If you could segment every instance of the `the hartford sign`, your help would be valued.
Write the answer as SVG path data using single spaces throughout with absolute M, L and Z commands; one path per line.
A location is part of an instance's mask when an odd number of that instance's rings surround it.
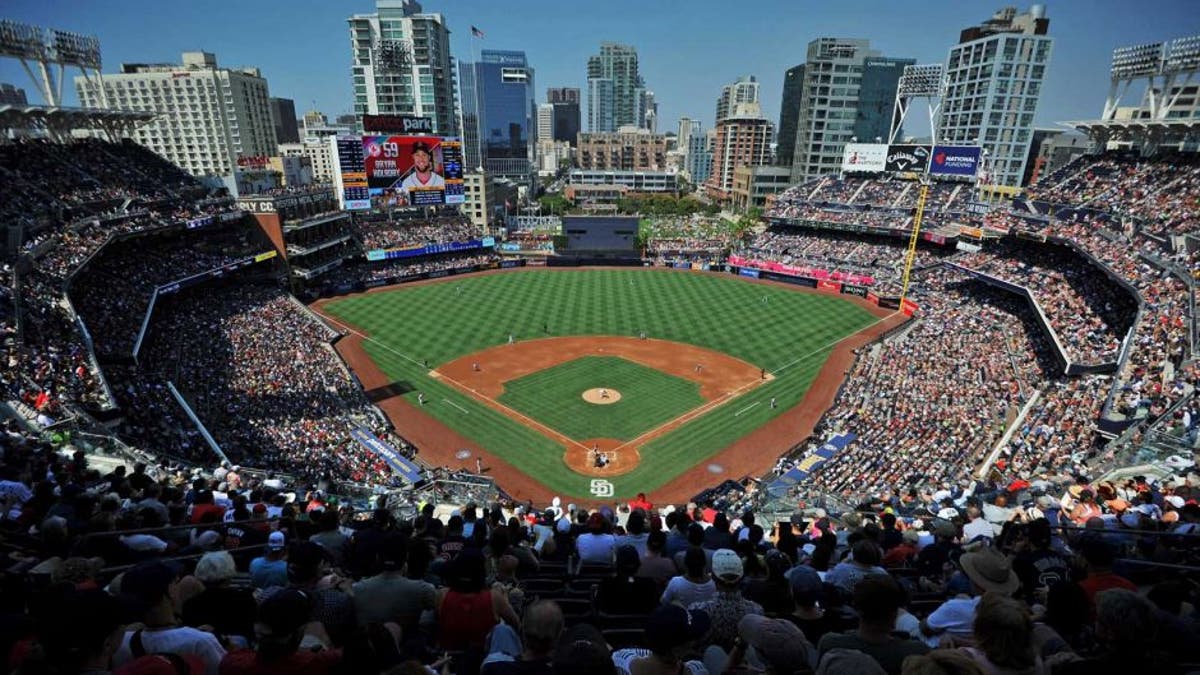
M 978 170 L 981 154 L 981 148 L 977 146 L 943 146 L 939 145 L 934 148 L 929 170 L 931 174 L 963 176 L 974 176 Z

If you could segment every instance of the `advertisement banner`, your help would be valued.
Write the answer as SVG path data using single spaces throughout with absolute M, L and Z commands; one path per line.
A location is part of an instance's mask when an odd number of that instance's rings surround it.
M 841 293 L 861 297 L 867 297 L 867 288 L 860 286 L 855 286 L 847 284 L 844 284 L 841 289 Z
M 819 290 L 835 292 L 840 292 L 841 288 L 841 284 L 838 282 L 826 280 L 819 280 L 817 284 L 818 291 Z
M 875 305 L 879 305 L 880 297 L 872 292 L 868 291 L 865 296 L 868 301 Z
M 914 302 L 906 298 L 901 301 L 900 306 L 901 312 L 908 316 L 912 316 L 920 307 Z
M 433 133 L 433 120 L 426 117 L 404 115 L 383 115 L 363 114 L 362 121 L 364 130 L 370 132 L 409 134 L 420 133 Z
M 364 167 L 371 200 L 382 208 L 401 206 L 434 206 L 446 204 L 461 204 L 465 202 L 462 166 L 462 147 L 461 140 L 428 136 L 363 136 L 362 141 Z
M 746 277 L 753 278 L 759 278 L 759 271 L 755 269 L 749 268 L 739 268 L 739 274 Z
M 931 147 L 927 145 L 899 144 L 889 145 L 885 165 L 885 171 L 892 172 L 923 172 L 929 162 Z
M 841 170 L 845 172 L 881 172 L 885 170 L 889 145 L 883 144 L 850 143 L 845 145 Z
M 394 447 L 379 438 L 365 427 L 359 427 L 351 430 L 351 436 L 361 445 L 381 458 L 399 475 L 411 483 L 417 483 L 421 478 L 421 470 L 412 462 L 399 453 Z
M 939 175 L 974 176 L 979 168 L 981 153 L 981 148 L 977 146 L 945 146 L 939 145 L 934 147 L 931 161 L 929 165 L 929 173 Z
M 412 246 L 387 249 L 375 249 L 367 251 L 366 255 L 367 261 L 376 261 L 406 258 L 434 254 L 470 250 L 485 246 L 481 240 L 471 240 L 466 242 L 451 242 L 419 246 Z

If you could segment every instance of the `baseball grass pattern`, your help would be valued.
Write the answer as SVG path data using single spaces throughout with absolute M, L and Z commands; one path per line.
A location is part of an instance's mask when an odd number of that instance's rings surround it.
M 484 276 L 465 277 L 348 298 L 326 305 L 326 311 L 370 335 L 363 348 L 390 378 L 413 387 L 404 397 L 415 405 L 418 392 L 423 392 L 427 402 L 422 410 L 563 495 L 588 496 L 591 477 L 576 474 L 563 463 L 563 446 L 427 374 L 441 363 L 515 339 L 581 335 L 647 336 L 692 344 L 728 354 L 770 371 L 777 378 L 641 447 L 641 463 L 632 472 L 611 479 L 617 499 L 653 490 L 799 403 L 836 342 L 877 321 L 867 310 L 836 296 L 794 292 L 786 288 L 749 283 L 728 275 L 688 273 L 665 270 L 524 270 Z M 777 398 L 777 409 L 767 405 L 772 397 Z
M 499 402 L 578 441 L 596 438 L 608 438 L 628 441 L 705 403 L 697 384 L 621 358 L 587 356 L 507 382 Z M 621 398 L 616 403 L 601 405 L 585 402 L 580 394 L 589 388 L 605 388 L 620 392 Z

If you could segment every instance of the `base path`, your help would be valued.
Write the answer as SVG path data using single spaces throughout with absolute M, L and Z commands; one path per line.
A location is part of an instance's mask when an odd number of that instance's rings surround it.
M 430 374 L 485 404 L 565 446 L 564 463 L 578 473 L 593 476 L 617 476 L 633 470 L 640 460 L 640 447 L 773 378 L 758 367 L 726 354 L 688 344 L 669 341 L 616 336 L 577 336 L 538 339 L 502 345 L 466 355 L 442 365 Z M 626 442 L 609 439 L 572 439 L 499 402 L 505 383 L 586 356 L 618 357 L 698 384 L 703 404 Z M 602 467 L 595 466 L 596 451 L 610 451 L 610 463 Z M 601 400 L 597 388 L 586 390 L 595 397 L 584 399 L 594 403 L 609 403 L 610 399 Z M 620 395 L 613 389 L 609 396 Z
M 800 404 L 788 409 L 763 426 L 692 467 L 648 495 L 654 502 L 682 504 L 699 492 L 724 480 L 765 474 L 775 463 L 776 459 L 810 435 L 823 414 L 831 406 L 854 361 L 858 350 L 904 322 L 908 317 L 846 294 L 841 297 L 871 312 L 880 321 L 837 343 Z M 399 433 L 418 448 L 422 460 L 430 465 L 475 471 L 475 459 L 481 459 L 486 473 L 514 498 L 545 505 L 555 494 L 535 478 L 521 471 L 446 426 L 396 394 L 374 401 L 389 418 Z M 388 386 L 391 382 L 363 349 L 364 333 L 352 332 L 337 342 L 337 349 L 368 391 Z M 574 456 L 566 458 L 572 469 L 588 475 L 615 475 L 611 469 L 591 469 L 586 452 L 592 443 L 613 444 L 612 439 L 588 439 L 577 461 Z M 499 270 L 474 274 L 552 273 L 582 268 L 525 268 L 521 270 Z M 775 286 L 802 293 L 828 293 L 773 281 L 743 278 L 743 282 Z M 582 505 L 597 507 L 601 500 L 585 495 L 559 495 Z M 619 463 L 627 449 L 612 445 Z M 420 284 L 453 282 L 453 278 L 416 282 Z M 311 307 L 319 313 L 329 299 L 316 302 Z M 366 293 L 388 292 L 396 287 L 373 288 Z M 343 322 L 330 317 L 332 326 L 345 326 Z M 686 274 L 713 274 L 709 272 L 677 271 Z M 683 377 L 694 364 L 685 364 Z M 470 453 L 460 457 L 461 450 Z

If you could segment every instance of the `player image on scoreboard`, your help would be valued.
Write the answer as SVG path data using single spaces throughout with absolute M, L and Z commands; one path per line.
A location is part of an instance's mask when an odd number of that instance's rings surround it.
M 364 162 L 370 196 L 377 205 L 384 208 L 404 206 L 431 206 L 465 203 L 462 174 L 461 142 L 457 139 L 428 136 L 364 136 L 362 140 Z

